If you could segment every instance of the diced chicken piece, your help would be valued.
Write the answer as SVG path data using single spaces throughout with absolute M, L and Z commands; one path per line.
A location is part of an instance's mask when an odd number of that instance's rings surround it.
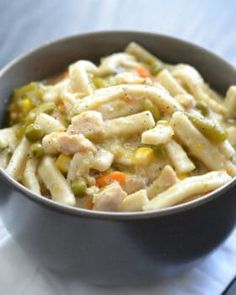
M 114 157 L 114 155 L 110 152 L 102 148 L 100 148 L 95 155 L 94 158 L 92 166 L 92 168 L 102 172 L 103 171 L 105 171 L 111 167 Z
M 57 140 L 58 137 L 65 134 L 64 132 L 53 132 L 49 134 L 44 136 L 42 140 L 42 145 L 46 154 L 57 154 L 59 149 L 58 145 Z
M 125 183 L 122 187 L 128 194 L 131 194 L 144 188 L 145 188 L 146 184 L 145 179 L 142 177 L 137 175 L 127 174 L 126 178 L 126 182 Z
M 96 111 L 86 111 L 72 118 L 71 123 L 71 124 L 68 128 L 67 132 L 70 134 L 76 134 L 81 133 L 85 135 L 87 137 L 92 136 L 93 138 L 102 134 L 103 130 L 103 119 L 101 113 Z
M 236 86 L 230 86 L 226 94 L 226 96 L 224 102 L 227 109 L 227 116 L 230 118 L 236 118 Z
M 82 177 L 88 179 L 86 180 L 90 180 L 89 175 L 90 170 L 92 166 L 92 164 L 94 160 L 94 155 L 92 151 L 88 151 L 86 152 L 81 152 L 74 154 L 74 155 L 70 163 L 69 169 L 68 172 L 67 180 L 70 182 L 77 178 Z
M 12 151 L 16 148 L 18 141 L 16 137 L 16 131 L 18 127 L 17 125 L 14 126 L 9 128 L 5 128 L 0 130 L 0 149 L 5 149 L 3 148 L 9 147 Z
M 58 150 L 60 152 L 67 155 L 72 155 L 78 152 L 84 152 L 89 151 L 96 152 L 96 148 L 91 141 L 90 141 L 82 134 L 80 134 L 72 135 L 65 134 L 63 135 L 58 136 L 57 140 Z
M 115 182 L 107 186 L 100 192 L 94 195 L 93 201 L 94 205 L 94 210 L 107 211 L 117 211 L 119 210 L 119 206 L 124 198 L 128 195 L 127 194 L 121 187 L 118 183 Z
M 141 211 L 143 207 L 143 206 L 147 205 L 149 201 L 147 195 L 146 190 L 143 189 L 138 191 L 133 194 L 129 195 L 123 199 L 119 207 L 119 211 L 124 211 L 128 212 L 137 211 Z
M 147 193 L 150 200 L 158 194 L 164 191 L 179 181 L 179 180 L 175 172 L 171 166 L 167 165 L 166 165 L 161 172 L 158 178 L 147 188 Z
M 150 129 L 142 133 L 142 137 L 141 139 L 142 143 L 146 144 L 150 144 L 155 145 L 164 144 L 171 140 L 171 139 L 174 134 L 174 132 L 171 126 L 162 124 L 158 124 L 152 129 Z

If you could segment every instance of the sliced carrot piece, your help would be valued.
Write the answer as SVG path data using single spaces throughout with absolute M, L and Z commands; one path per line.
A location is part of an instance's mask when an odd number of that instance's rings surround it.
M 144 67 L 139 67 L 135 69 L 137 70 L 136 71 L 139 75 L 140 76 L 144 78 L 150 77 L 151 75 L 149 71 L 149 70 Z
M 98 177 L 97 176 L 96 182 L 98 186 L 100 188 L 108 185 L 114 181 L 116 181 L 120 183 L 121 184 L 125 184 L 126 180 L 126 175 L 123 173 L 118 171 L 114 171 L 114 172 L 107 173 L 102 175 Z

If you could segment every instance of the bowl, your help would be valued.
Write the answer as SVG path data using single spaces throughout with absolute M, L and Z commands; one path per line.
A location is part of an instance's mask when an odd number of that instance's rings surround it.
M 82 280 L 89 283 L 102 284 L 124 284 L 147 283 L 153 282 L 162 277 L 172 276 L 191 267 L 200 261 L 222 243 L 233 229 L 236 221 L 236 191 L 235 180 L 214 192 L 188 203 L 154 212 L 120 213 L 95 212 L 83 209 L 68 207 L 54 202 L 46 198 L 35 194 L 12 179 L 1 169 L 0 174 L 1 195 L 0 200 L 0 213 L 5 225 L 14 238 L 30 256 L 44 266 L 60 275 Z M 0 74 L 0 96 L 2 100 L 0 107 L 0 114 L 1 124 L 4 124 L 4 116 L 11 92 L 15 88 L 34 80 L 40 80 L 55 74 L 63 70 L 71 63 L 79 59 L 87 59 L 97 62 L 100 57 L 122 50 L 131 41 L 137 41 L 165 61 L 171 63 L 189 63 L 198 69 L 208 83 L 220 93 L 224 93 L 229 86 L 236 83 L 236 71 L 231 65 L 215 55 L 197 46 L 168 36 L 139 32 L 114 31 L 85 34 L 71 37 L 47 44 L 15 60 L 4 68 Z

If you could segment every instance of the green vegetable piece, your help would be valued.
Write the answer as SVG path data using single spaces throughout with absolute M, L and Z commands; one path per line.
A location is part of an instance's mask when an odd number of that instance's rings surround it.
M 32 142 L 34 142 L 40 139 L 44 136 L 44 132 L 43 131 L 38 125 L 34 124 L 31 124 L 27 126 L 25 132 L 25 136 Z
M 207 116 L 209 114 L 209 110 L 207 104 L 203 102 L 197 102 L 195 107 L 200 111 L 203 116 Z
M 16 138 L 19 140 L 24 136 L 26 127 L 25 125 L 20 125 L 18 129 L 16 131 Z
M 106 87 L 106 82 L 103 78 L 95 77 L 93 80 L 93 82 L 96 88 L 102 88 Z
M 153 103 L 150 99 L 145 99 L 144 104 L 144 106 L 145 110 L 150 111 L 152 114 L 155 120 L 158 121 L 160 118 L 161 117 L 160 112 L 157 106 L 154 104 Z
M 55 103 L 51 102 L 47 102 L 42 104 L 41 105 L 34 109 L 34 112 L 37 114 L 42 113 L 51 114 L 56 108 L 56 107 Z
M 227 132 L 218 124 L 217 124 L 213 121 L 197 115 L 193 114 L 187 113 L 187 115 L 190 120 L 199 131 L 204 135 L 211 141 L 214 143 L 219 143 L 223 141 L 227 138 Z
M 33 104 L 37 104 L 42 98 L 42 90 L 40 86 L 40 84 L 33 82 L 28 84 L 27 84 L 22 87 L 15 89 L 13 93 L 13 101 L 18 101 L 22 99 L 29 98 L 30 100 Z
M 34 157 L 39 158 L 43 157 L 45 153 L 44 154 L 44 150 L 41 144 L 39 143 L 35 143 L 31 145 L 31 152 L 33 156 Z
M 163 144 L 161 144 L 157 146 L 153 146 L 154 152 L 157 158 L 161 159 L 159 160 L 165 160 L 166 158 L 166 154 L 167 156 L 166 152 L 165 147 Z
M 150 66 L 150 71 L 153 76 L 156 76 L 163 68 L 160 64 L 156 63 Z
M 74 193 L 75 196 L 82 197 L 85 195 L 87 189 L 87 185 L 86 185 L 85 181 L 81 180 L 74 180 L 71 184 L 71 188 L 73 193 Z

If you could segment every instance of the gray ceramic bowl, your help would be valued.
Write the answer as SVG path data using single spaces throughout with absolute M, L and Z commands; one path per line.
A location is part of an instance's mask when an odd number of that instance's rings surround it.
M 235 181 L 203 198 L 178 206 L 157 212 L 145 213 L 110 213 L 96 212 L 63 206 L 31 192 L 1 171 L 0 176 L 1 193 L 0 202 L 1 216 L 8 230 L 27 252 L 44 265 L 51 269 L 69 277 L 75 277 L 91 283 L 108 284 L 141 283 L 152 281 L 159 277 L 172 275 L 193 265 L 204 257 L 222 243 L 232 230 L 236 220 L 236 192 Z M 102 32 L 75 36 L 45 45 L 14 61 L 2 70 L 0 74 L 0 96 L 2 100 L 0 107 L 0 117 L 3 123 L 4 115 L 10 94 L 14 88 L 33 80 L 39 80 L 59 72 L 72 62 L 78 59 L 86 59 L 98 61 L 100 57 L 122 50 L 131 41 L 137 41 L 165 61 L 172 63 L 184 62 L 195 66 L 212 87 L 220 92 L 224 93 L 229 85 L 236 84 L 236 70 L 222 59 L 199 47 L 174 38 L 154 34 L 134 32 Z

